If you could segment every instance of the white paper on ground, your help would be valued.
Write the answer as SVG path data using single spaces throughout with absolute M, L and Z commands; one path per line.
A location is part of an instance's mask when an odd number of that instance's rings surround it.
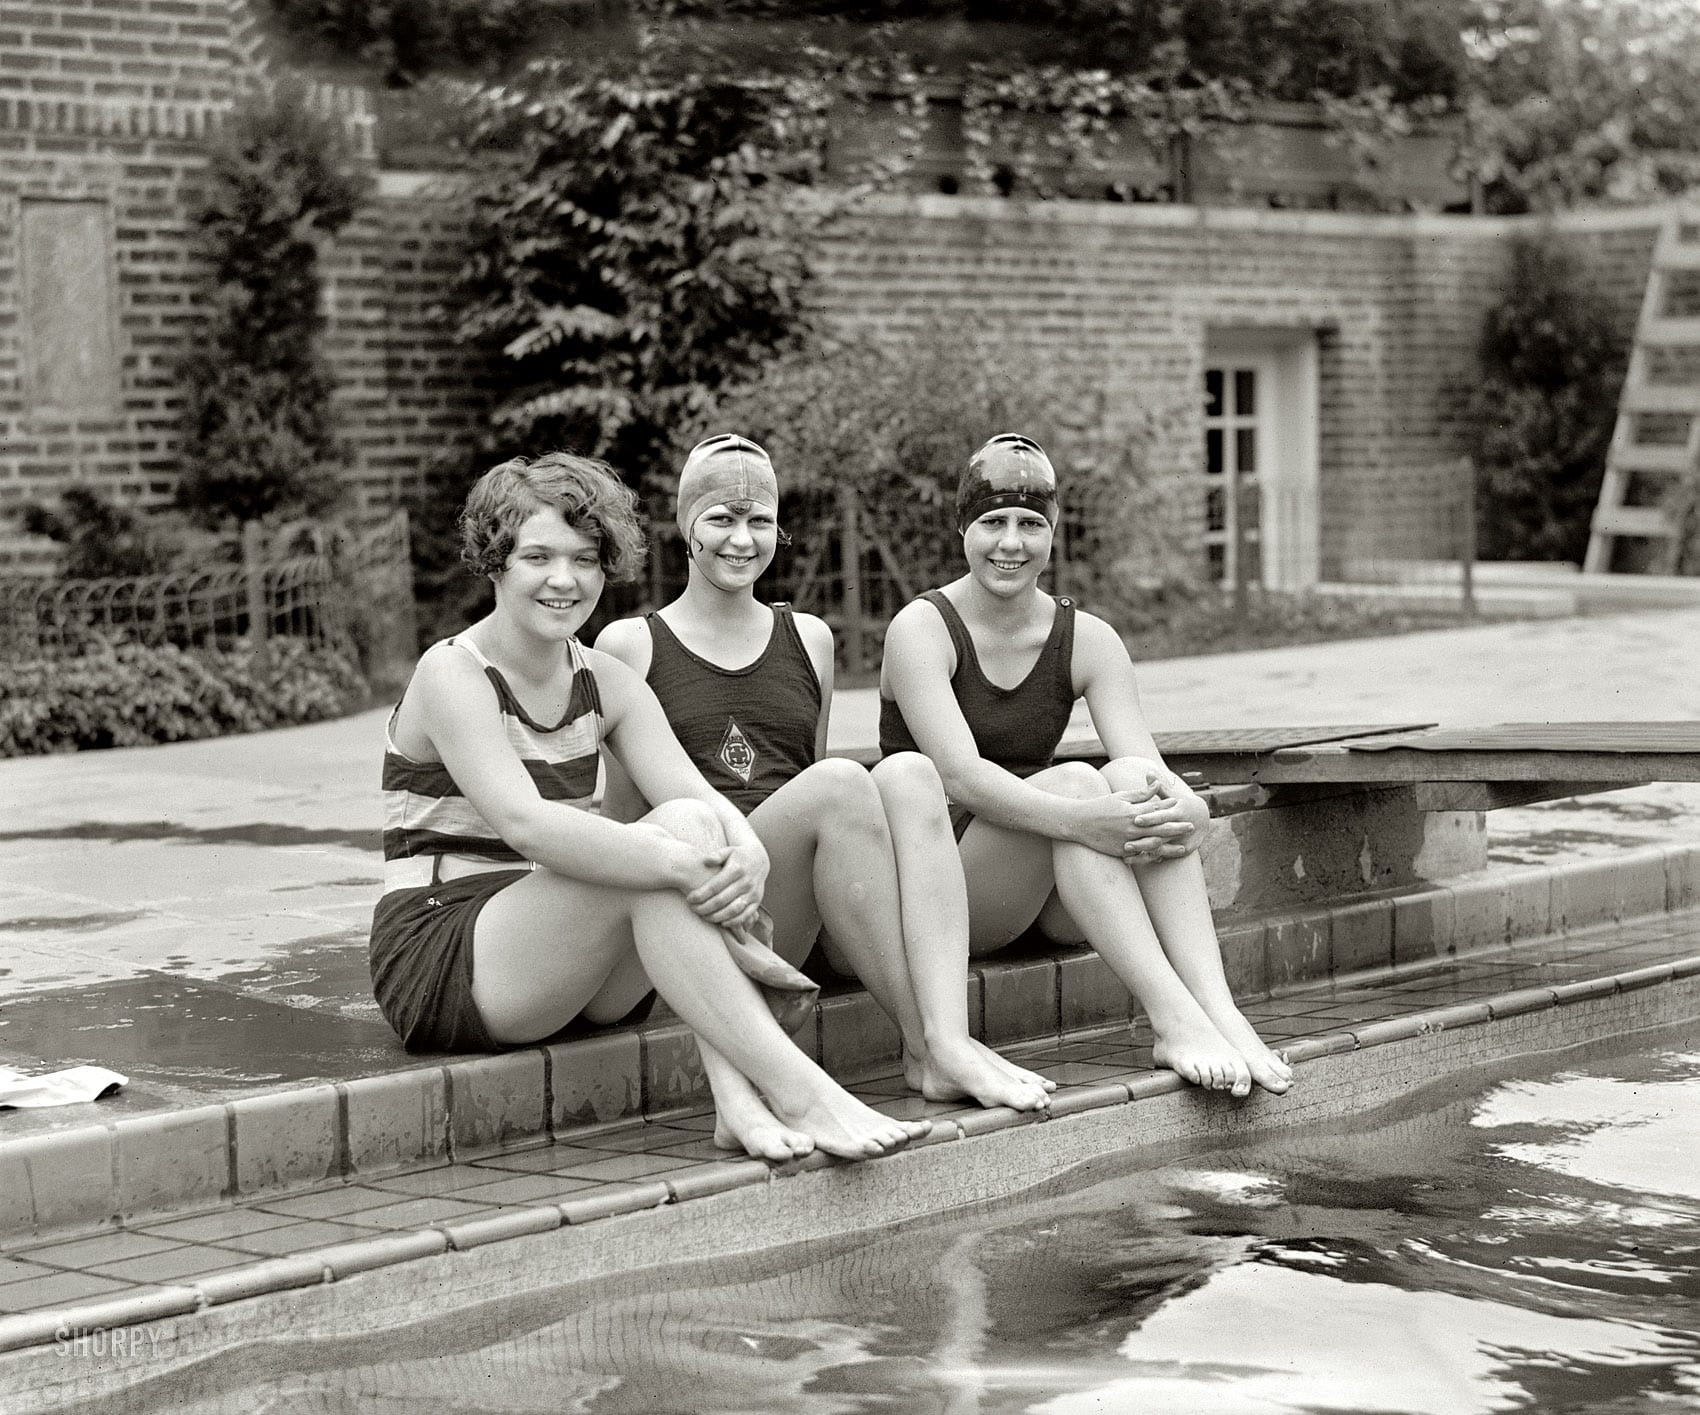
M 0 1107 L 38 1108 L 93 1101 L 127 1084 L 128 1077 L 98 1066 L 78 1066 L 34 1077 L 6 1067 L 0 1067 Z

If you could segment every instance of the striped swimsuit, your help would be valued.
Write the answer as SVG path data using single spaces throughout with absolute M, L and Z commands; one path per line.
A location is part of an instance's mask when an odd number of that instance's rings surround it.
M 495 1048 L 472 997 L 472 930 L 484 902 L 534 868 L 488 826 L 442 763 L 413 761 L 396 747 L 393 730 L 400 703 L 387 724 L 382 784 L 384 803 L 384 892 L 375 910 L 369 952 L 374 993 L 384 1015 L 410 1050 L 453 1051 Z M 602 707 L 596 681 L 576 640 L 568 643 L 574 673 L 567 706 L 561 721 L 549 727 L 532 720 L 501 674 L 467 638 L 444 641 L 474 657 L 495 689 L 505 735 L 543 798 L 588 810 L 594 797 L 601 738 Z M 486 871 L 442 882 L 439 871 L 444 856 L 514 865 L 514 869 Z

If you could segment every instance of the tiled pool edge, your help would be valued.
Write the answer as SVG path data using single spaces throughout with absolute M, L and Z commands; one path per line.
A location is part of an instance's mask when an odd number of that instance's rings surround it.
M 430 1227 L 260 1262 L 190 1284 L 0 1319 L 0 1353 L 43 1347 L 66 1334 L 152 1321 L 168 1355 L 194 1356 L 208 1335 L 197 1314 L 217 1305 L 219 1342 L 276 1333 L 285 1307 L 312 1294 L 311 1313 L 290 1312 L 290 1328 L 303 1331 L 315 1321 L 337 1330 L 453 1288 L 458 1302 L 494 1296 L 539 1262 L 538 1242 L 558 1269 L 575 1280 L 772 1244 L 829 1237 L 1015 1192 L 1109 1150 L 1233 1139 L 1374 1109 L 1448 1073 L 1525 1053 L 1565 1048 L 1700 1017 L 1700 953 L 1680 960 L 1546 987 L 1524 988 L 1387 1022 L 1356 1025 L 1290 1045 L 1300 1082 L 1284 1099 L 1258 1095 L 1242 1102 L 1199 1092 L 1167 1074 L 1077 1090 L 1048 1121 L 996 1111 L 972 1113 L 905 1154 L 857 1165 L 822 1160 L 777 1171 L 752 1160 L 714 1165 L 688 1185 L 658 1182 L 595 1198 Z M 48 1364 L 36 1388 L 72 1399 Z M 355 1279 L 381 1267 L 388 1272 L 381 1288 Z M 10 1357 L 0 1374 L 21 1373 L 20 1358 Z M 531 1244 L 498 1241 L 528 1235 Z
M 690 1035 L 678 1024 L 619 1030 L 545 1045 L 0 1141 L 0 1241 L 81 1235 L 136 1221 L 438 1161 L 466 1158 L 573 1133 L 588 1125 L 662 1115 L 702 1100 L 700 1071 Z M 1700 844 L 1653 846 L 1598 859 L 1491 872 L 1425 888 L 1355 898 L 1307 910 L 1221 923 L 1220 932 L 1230 983 L 1241 996 L 1300 987 L 1331 976 L 1409 965 L 1512 942 L 1700 905 Z M 1102 962 L 1086 950 L 1064 950 L 1042 956 L 986 961 L 970 970 L 973 1029 L 991 1043 L 1006 1044 L 1127 1021 L 1129 997 Z M 835 1075 L 853 1076 L 895 1052 L 895 1032 L 865 992 L 850 989 L 825 995 L 799 1038 Z

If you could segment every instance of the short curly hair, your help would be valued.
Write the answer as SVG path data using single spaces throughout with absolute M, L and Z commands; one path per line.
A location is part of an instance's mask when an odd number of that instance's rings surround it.
M 520 525 L 539 510 L 554 508 L 573 529 L 597 539 L 601 566 L 611 584 L 634 580 L 643 564 L 646 548 L 635 495 L 608 465 L 598 460 L 564 452 L 551 452 L 535 459 L 515 457 L 486 471 L 471 489 L 459 518 L 461 562 L 478 576 L 496 576 L 506 569 Z

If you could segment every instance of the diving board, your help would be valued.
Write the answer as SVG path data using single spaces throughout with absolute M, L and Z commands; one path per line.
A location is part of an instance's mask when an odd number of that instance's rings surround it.
M 1663 781 L 1700 782 L 1700 724 L 1691 721 L 1593 722 L 1520 723 L 1458 728 L 1372 728 L 1355 735 L 1343 730 L 1293 728 L 1294 735 L 1309 740 L 1260 750 L 1235 731 L 1193 733 L 1172 752 L 1158 739 L 1170 768 L 1215 787 L 1250 786 L 1272 789 L 1282 798 L 1329 789 L 1412 789 L 1422 810 L 1486 810 Z

